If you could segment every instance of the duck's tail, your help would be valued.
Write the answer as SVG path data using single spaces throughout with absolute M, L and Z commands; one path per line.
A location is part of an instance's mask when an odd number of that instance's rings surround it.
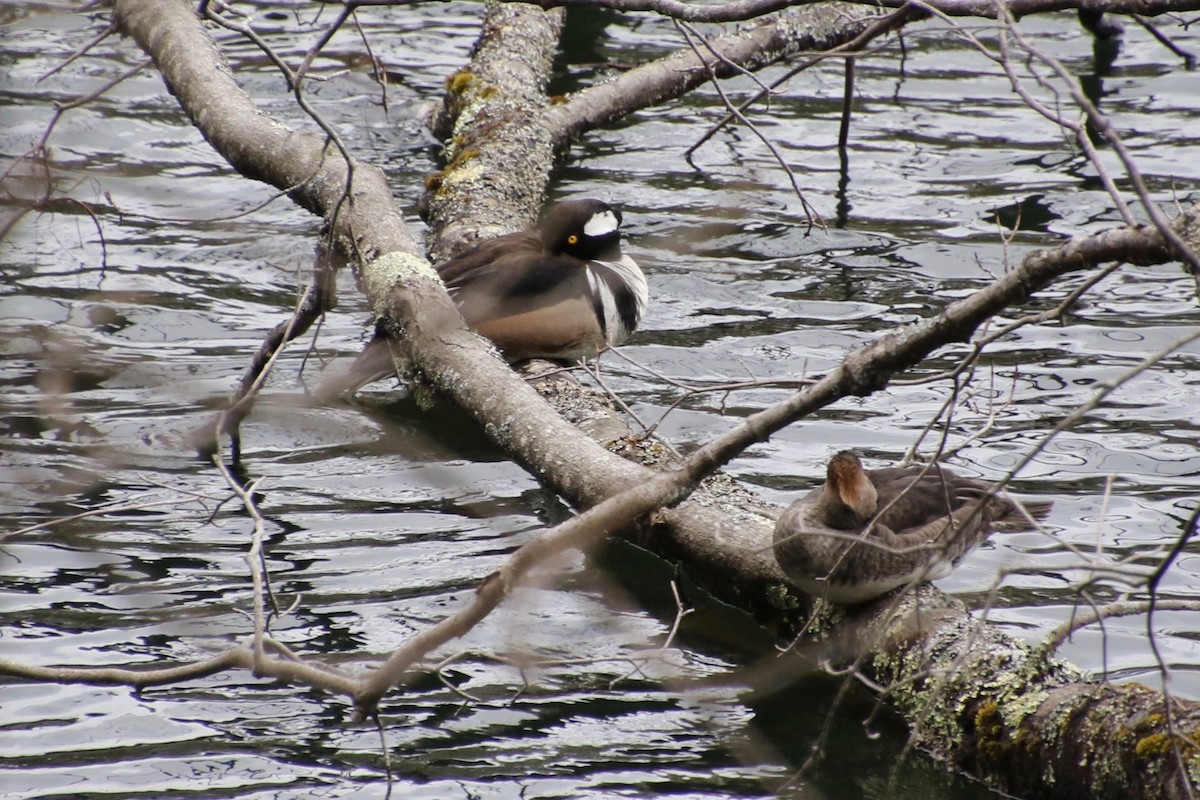
M 1011 497 L 1004 497 L 998 507 L 994 507 L 991 522 L 995 529 L 1003 531 L 1017 531 L 1034 529 L 1036 525 L 1047 517 L 1053 506 L 1052 501 L 1034 500 L 1021 500 Z

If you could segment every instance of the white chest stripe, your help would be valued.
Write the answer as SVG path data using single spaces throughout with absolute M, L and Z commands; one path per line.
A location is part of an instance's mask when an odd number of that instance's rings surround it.
M 599 298 L 605 321 L 606 339 L 610 345 L 621 344 L 633 331 L 622 319 L 614 293 L 600 271 L 606 269 L 614 273 L 633 295 L 636 309 L 635 324 L 643 317 L 648 301 L 648 287 L 644 274 L 636 263 L 626 255 L 622 255 L 620 259 L 615 261 L 597 261 L 589 263 L 587 272 L 589 283 L 593 297 Z

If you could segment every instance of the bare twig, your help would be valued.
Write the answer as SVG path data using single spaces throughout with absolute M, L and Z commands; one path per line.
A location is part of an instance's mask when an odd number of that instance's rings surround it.
M 220 437 L 227 434 L 231 436 L 231 454 L 234 464 L 241 460 L 239 425 L 253 409 L 258 394 L 286 344 L 305 333 L 333 304 L 335 273 L 326 255 L 319 255 L 315 275 L 288 319 L 280 323 L 269 333 L 243 377 L 238 390 L 229 407 L 190 434 L 191 444 L 204 456 L 210 456 L 221 448 Z
M 1146 617 L 1146 626 L 1150 641 L 1151 648 L 1163 677 L 1163 706 L 1167 729 L 1174 732 L 1176 728 L 1174 710 L 1169 684 L 1170 670 L 1159 648 L 1154 629 L 1154 615 L 1156 610 L 1170 610 L 1175 601 L 1158 599 L 1158 588 L 1162 579 L 1183 551 L 1186 544 L 1196 536 L 1200 522 L 1200 505 L 1198 503 L 1169 552 L 1162 560 L 1147 582 L 1147 587 L 1150 597 Z M 1172 753 L 1178 767 L 1186 773 L 1190 756 L 1186 758 L 1180 743 L 1180 735 L 1171 735 Z M 1185 782 L 1185 787 L 1189 798 L 1194 798 L 1191 782 Z
M 742 113 L 750 106 L 759 102 L 777 88 L 783 85 L 797 74 L 810 68 L 831 57 L 846 57 L 850 54 L 862 52 L 868 44 L 894 30 L 898 30 L 910 22 L 922 18 L 926 13 L 909 4 L 873 23 L 865 30 L 849 42 L 839 45 L 815 56 L 790 69 L 762 90 L 744 101 L 736 109 Z M 704 133 L 698 140 L 685 151 L 684 156 L 690 162 L 694 153 L 715 134 L 737 118 L 734 114 L 730 113 Z
M 797 178 L 774 142 L 768 137 L 731 102 L 724 90 L 711 63 L 699 51 L 693 38 L 698 35 L 691 27 L 676 20 L 675 25 L 683 34 L 688 44 L 709 73 L 712 84 L 728 110 L 740 123 L 746 127 L 768 148 L 776 162 L 788 177 L 793 190 L 799 199 L 807 221 L 806 234 L 815 226 L 824 227 L 824 223 L 820 215 L 808 202 L 800 186 Z M 721 60 L 719 53 L 705 39 L 701 39 L 712 54 Z M 768 87 L 763 87 L 762 92 L 769 92 Z
M 22 536 L 32 532 L 57 526 L 82 519 L 113 514 L 127 513 L 131 511 L 140 511 L 164 505 L 180 505 L 182 501 L 177 497 L 171 498 L 128 503 L 128 502 L 108 504 L 65 517 L 60 517 L 38 523 L 14 530 L 0 533 L 0 541 L 6 540 Z M 216 500 L 199 495 L 197 499 L 208 500 Z
M 252 645 L 255 669 L 263 662 L 265 655 L 265 647 L 264 642 L 267 635 L 267 624 L 265 610 L 265 595 L 269 592 L 266 576 L 265 556 L 262 546 L 265 523 L 257 508 L 253 495 L 262 479 L 258 479 L 244 487 L 235 479 L 221 458 L 219 453 L 215 453 L 211 459 L 215 466 L 225 479 L 229 487 L 240 500 L 253 521 L 253 527 L 250 547 L 245 557 L 251 575 L 253 591 L 252 617 L 254 630 Z M 278 605 L 274 609 L 278 613 Z
M 1070 73 L 1060 61 L 1032 45 L 1017 29 L 1011 11 L 997 2 L 998 20 L 1003 21 L 1000 45 L 1004 46 L 1006 35 L 1011 35 L 1029 53 L 1047 65 L 1067 87 L 1072 98 L 1084 112 L 1091 126 L 1104 137 L 1120 160 L 1128 178 L 1148 218 L 1173 248 L 1175 257 L 1184 262 L 1193 275 L 1200 274 L 1200 254 L 1193 251 L 1173 229 L 1170 222 L 1150 195 L 1136 163 L 1118 133 L 1082 90 L 1076 77 Z M 1090 148 L 1090 140 L 1083 126 L 1076 126 L 1077 139 L 1082 147 Z M 1092 157 L 1092 161 L 1098 170 L 1103 170 L 1099 157 Z M 1114 186 L 1110 191 L 1115 202 L 1121 203 Z
M 166 668 L 146 669 L 51 667 L 29 665 L 8 658 L 0 658 L 0 674 L 37 681 L 65 683 L 81 683 L 95 685 L 122 685 L 138 688 L 176 683 L 203 677 L 236 667 L 249 668 L 253 660 L 250 650 L 244 647 L 234 647 L 203 661 Z
M 1072 619 L 1066 621 L 1055 627 L 1042 641 L 1035 652 L 1035 657 L 1043 661 L 1048 661 L 1056 650 L 1062 646 L 1074 633 L 1086 627 L 1111 619 L 1130 616 L 1147 615 L 1147 626 L 1152 625 L 1152 616 L 1155 609 L 1162 611 L 1200 611 L 1200 600 L 1157 600 L 1153 598 L 1149 600 L 1141 601 L 1122 600 L 1106 604 L 1074 615 Z M 1152 642 L 1157 637 L 1151 629 L 1149 635 Z
M 1183 60 L 1185 68 L 1189 70 L 1195 69 L 1197 61 L 1195 54 L 1181 47 L 1160 31 L 1158 27 L 1140 14 L 1132 14 L 1132 18 L 1158 41 L 1171 52 Z

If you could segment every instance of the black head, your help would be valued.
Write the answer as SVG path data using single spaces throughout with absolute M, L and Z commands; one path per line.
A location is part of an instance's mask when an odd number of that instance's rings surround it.
M 597 258 L 616 252 L 619 246 L 620 234 L 619 228 L 622 218 L 620 211 L 599 200 L 588 199 L 558 202 L 546 212 L 539 227 L 543 245 L 550 253 L 570 255 L 585 260 Z

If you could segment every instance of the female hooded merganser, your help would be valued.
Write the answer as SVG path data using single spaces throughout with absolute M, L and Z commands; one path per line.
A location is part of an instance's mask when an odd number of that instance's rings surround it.
M 826 482 L 789 506 L 777 521 L 772 542 L 776 559 L 789 579 L 805 592 L 837 604 L 855 604 L 872 600 L 896 588 L 918 581 L 945 577 L 962 558 L 998 527 L 1013 529 L 1032 527 L 1026 514 L 1010 499 L 990 493 L 989 485 L 962 477 L 938 465 L 888 468 L 865 471 L 856 455 L 841 451 L 828 464 Z M 1035 519 L 1046 516 L 1051 503 L 1031 503 L 1024 510 Z
M 623 342 L 638 326 L 648 301 L 647 281 L 636 263 L 620 251 L 620 211 L 598 200 L 561 201 L 549 209 L 538 227 L 485 241 L 435 267 L 469 327 L 491 340 L 509 361 L 539 358 L 576 362 Z

